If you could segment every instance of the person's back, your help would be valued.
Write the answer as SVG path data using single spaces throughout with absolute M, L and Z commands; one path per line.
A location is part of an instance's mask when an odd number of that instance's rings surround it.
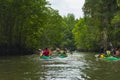
M 48 56 L 49 56 L 49 50 L 47 48 L 43 51 L 43 55 Z
M 48 50 L 49 52 L 50 57 L 52 54 L 52 50 L 51 49 Z
M 118 57 L 120 56 L 120 50 L 116 50 L 115 56 Z

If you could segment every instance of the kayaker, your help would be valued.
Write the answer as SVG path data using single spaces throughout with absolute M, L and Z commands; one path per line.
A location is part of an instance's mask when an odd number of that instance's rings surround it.
M 62 55 L 63 54 L 65 56 L 67 56 L 67 49 L 65 48 L 64 47 Z
M 42 56 L 43 52 L 43 50 L 41 49 L 39 49 L 39 55 Z
M 112 48 L 111 51 L 111 55 L 114 56 L 116 52 L 115 48 Z
M 49 51 L 47 47 L 43 52 L 44 57 L 45 56 L 49 56 Z
M 65 47 L 64 49 L 64 54 L 66 54 L 67 53 L 67 49 Z
M 63 54 L 64 52 L 64 50 L 62 48 L 60 51 L 60 54 Z
M 50 48 L 49 50 L 49 56 L 53 55 L 52 54 L 52 50 Z
M 105 58 L 105 54 L 103 53 L 101 53 L 100 56 L 100 58 Z
M 100 54 L 95 56 L 99 58 L 104 58 L 105 56 L 106 55 L 107 55 L 106 51 L 103 46 L 102 48 L 101 46 L 100 50 Z
M 115 57 L 120 57 L 120 49 L 117 49 L 115 53 Z
M 67 57 L 67 53 L 66 55 L 67 51 L 65 48 L 60 50 L 60 55 L 59 53 L 58 57 L 63 58 Z
M 110 47 L 108 47 L 106 51 L 106 56 L 111 56 L 111 54 Z
M 67 49 L 65 48 L 60 50 L 60 54 L 66 54 L 67 53 Z
M 56 53 L 59 54 L 60 54 L 60 49 L 58 48 L 56 48 Z

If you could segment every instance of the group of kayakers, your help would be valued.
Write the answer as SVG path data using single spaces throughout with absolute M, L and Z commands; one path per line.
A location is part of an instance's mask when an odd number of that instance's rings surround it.
M 39 49 L 39 55 L 42 56 L 52 56 L 52 54 L 53 52 L 59 54 L 57 55 L 62 54 L 67 55 L 66 52 L 67 54 L 67 49 L 65 48 L 63 49 L 57 48 L 54 50 L 53 50 L 49 48 L 44 48 L 46 49 Z
M 101 49 L 99 57 L 102 58 L 112 56 L 116 57 L 120 57 L 120 48 L 115 48 L 111 47 L 113 48 L 108 47 L 106 50 L 102 49 Z

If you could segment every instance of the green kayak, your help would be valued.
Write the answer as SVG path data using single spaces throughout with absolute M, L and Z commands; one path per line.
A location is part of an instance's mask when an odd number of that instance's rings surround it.
M 67 54 L 61 54 L 57 57 L 62 58 L 68 57 L 67 56 Z
M 113 61 L 120 61 L 120 58 L 115 58 L 117 57 L 109 56 L 111 57 L 107 57 L 103 58 L 106 60 Z
M 43 55 L 39 57 L 42 59 L 51 59 L 51 56 L 45 56 Z

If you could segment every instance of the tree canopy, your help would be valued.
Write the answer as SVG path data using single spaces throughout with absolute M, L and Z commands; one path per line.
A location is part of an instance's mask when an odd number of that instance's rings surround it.
M 119 40 L 119 36 L 120 37 L 118 33 L 120 30 L 118 27 L 119 25 L 119 15 L 120 9 L 119 4 L 119 0 L 93 0 L 95 1 L 91 0 L 85 0 L 85 3 L 83 7 L 84 14 L 84 18 L 79 20 L 77 24 L 76 24 L 74 29 L 73 32 L 75 37 L 76 43 L 79 46 L 77 47 L 83 48 L 87 48 L 87 49 L 91 48 L 92 49 L 96 49 L 96 46 L 99 50 L 100 47 L 105 47 L 103 48 L 107 49 L 107 47 L 112 46 L 110 47 L 115 47 L 120 46 Z M 85 47 L 82 47 L 83 46 Z
M 0 49 L 1 55 L 8 54 L 29 54 L 33 53 L 35 49 L 50 47 L 50 48 L 57 47 L 63 47 L 74 46 L 74 42 L 72 45 L 73 37 L 72 32 L 71 32 L 73 27 L 75 23 L 75 19 L 73 14 L 68 14 L 68 16 L 67 17 L 63 17 L 59 15 L 58 10 L 55 10 L 50 7 L 50 3 L 45 0 L 27 0 L 29 1 L 21 0 L 0 0 L 0 21 L 1 19 L 0 26 Z
M 85 0 L 85 3 L 83 7 L 84 17 L 76 20 L 74 14 L 69 13 L 68 15 L 63 17 L 59 14 L 58 10 L 52 9 L 49 2 L 45 0 L 27 0 L 29 1 L 23 0 L 0 0 L 0 54 L 3 55 L 10 54 L 8 55 L 15 54 L 29 54 L 33 53 L 36 49 L 49 47 L 50 48 L 60 47 L 64 48 L 73 49 L 77 48 L 81 50 L 90 50 L 94 51 L 98 50 L 102 47 L 106 48 L 105 49 L 109 46 L 114 47 L 120 46 L 120 33 L 119 35 L 120 29 L 120 1 L 118 0 Z

